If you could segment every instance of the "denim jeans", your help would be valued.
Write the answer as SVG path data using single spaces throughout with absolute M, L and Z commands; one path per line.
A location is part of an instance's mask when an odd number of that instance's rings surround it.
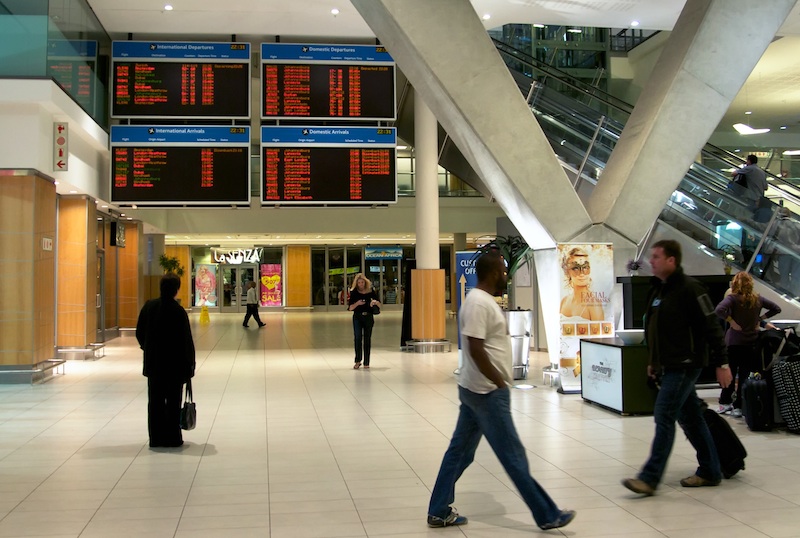
M 354 362 L 361 363 L 363 354 L 363 361 L 365 366 L 369 366 L 370 362 L 371 340 L 371 335 L 374 324 L 374 316 L 371 314 L 362 315 L 361 313 L 354 313 L 353 318 L 355 357 Z
M 444 518 L 450 513 L 450 506 L 454 501 L 456 482 L 474 459 L 474 455 L 483 434 L 530 509 L 538 526 L 556 521 L 561 511 L 540 485 L 531 477 L 525 449 L 517 434 L 510 411 L 510 389 L 506 387 L 486 394 L 477 394 L 459 386 L 460 412 L 450 444 L 444 456 L 430 500 L 428 515 Z
M 655 435 L 652 445 L 650 457 L 638 475 L 639 479 L 654 487 L 658 485 L 662 479 L 674 443 L 677 420 L 696 452 L 699 466 L 696 471 L 697 475 L 705 479 L 714 481 L 722 479 L 720 464 L 712 437 L 703 417 L 695 389 L 695 384 L 701 373 L 702 369 L 677 369 L 665 370 L 661 379 L 661 386 L 654 407 Z

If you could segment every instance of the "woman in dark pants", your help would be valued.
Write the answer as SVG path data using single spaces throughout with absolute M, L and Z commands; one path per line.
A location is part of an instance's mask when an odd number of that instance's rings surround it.
M 372 288 L 371 282 L 361 273 L 357 273 L 350 291 L 348 310 L 353 311 L 354 342 L 355 350 L 354 369 L 361 368 L 363 354 L 364 368 L 370 368 L 371 335 L 374 322 L 372 306 L 382 306 L 376 294 Z
M 719 399 L 719 413 L 729 413 L 734 417 L 742 417 L 742 386 L 751 372 L 761 368 L 756 365 L 755 344 L 758 334 L 760 321 L 774 316 L 781 312 L 781 308 L 774 302 L 754 292 L 752 276 L 748 273 L 740 272 L 735 275 L 731 283 L 731 291 L 715 309 L 716 315 L 730 324 L 725 336 L 731 373 L 738 381 L 722 389 Z M 736 390 L 736 400 L 732 398 Z M 765 314 L 760 313 L 766 308 Z
M 141 310 L 136 327 L 136 337 L 144 353 L 143 375 L 148 378 L 148 428 L 151 448 L 160 447 L 178 447 L 183 444 L 180 421 L 183 385 L 195 374 L 195 351 L 188 317 L 185 310 L 175 299 L 180 286 L 180 278 L 174 274 L 165 274 L 160 281 L 160 298 L 148 301 Z

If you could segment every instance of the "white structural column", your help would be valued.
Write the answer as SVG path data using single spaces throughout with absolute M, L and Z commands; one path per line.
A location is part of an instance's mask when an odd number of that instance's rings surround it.
M 439 245 L 438 151 L 438 128 L 437 119 L 426 104 L 422 96 L 416 94 L 414 101 L 415 172 L 416 212 L 416 245 L 415 249 L 416 269 L 412 270 L 412 339 L 420 341 L 442 340 L 445 336 L 445 273 L 440 268 Z
M 602 223 L 637 243 L 655 219 L 703 146 L 707 141 L 797 0 L 772 0 L 768 3 L 749 0 L 688 0 L 618 142 L 588 203 L 589 213 L 595 223 Z
M 566 241 L 591 225 L 589 217 L 519 89 L 495 48 L 469 0 L 350 0 L 391 54 L 400 68 L 489 189 L 496 200 L 527 242 L 534 248 L 550 248 L 558 241 Z
M 439 209 L 438 186 L 438 126 L 436 118 L 421 96 L 416 94 L 414 102 L 415 170 L 414 168 L 416 207 L 416 244 L 415 253 L 417 269 L 440 269 L 439 248 Z

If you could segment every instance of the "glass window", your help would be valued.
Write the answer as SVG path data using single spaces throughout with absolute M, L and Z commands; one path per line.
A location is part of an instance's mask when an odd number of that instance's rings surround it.
M 326 305 L 327 282 L 325 269 L 326 265 L 325 251 L 325 247 L 312 247 L 311 252 L 311 266 L 312 288 L 312 305 L 317 306 L 322 306 Z

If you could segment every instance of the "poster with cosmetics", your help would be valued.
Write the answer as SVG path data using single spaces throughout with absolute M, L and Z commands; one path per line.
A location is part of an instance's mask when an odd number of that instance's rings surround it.
M 282 268 L 281 264 L 260 264 L 260 280 L 259 284 L 260 292 L 260 306 L 267 307 L 282 306 Z
M 614 284 L 613 261 L 613 247 L 611 243 L 561 243 L 557 246 L 562 278 L 560 310 L 560 335 L 559 374 L 561 382 L 561 393 L 579 393 L 581 389 L 580 373 L 581 369 L 580 340 L 584 338 L 609 338 L 614 336 L 613 311 L 611 296 Z

